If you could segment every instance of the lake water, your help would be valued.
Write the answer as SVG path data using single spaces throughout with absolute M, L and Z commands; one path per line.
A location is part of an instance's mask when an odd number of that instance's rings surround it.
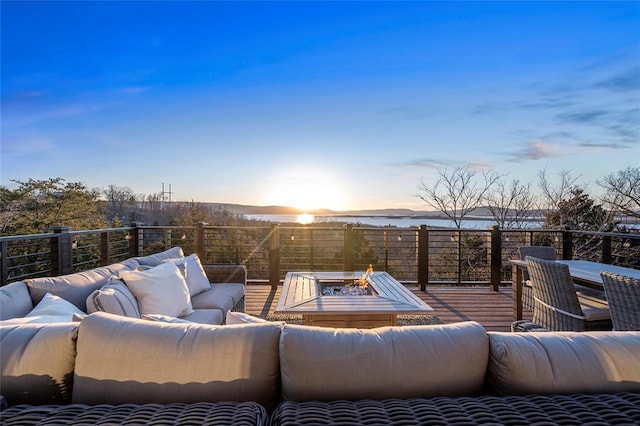
M 261 214 L 245 214 L 245 218 L 276 223 L 320 223 L 335 222 L 336 224 L 343 223 L 348 223 L 380 227 L 389 226 L 401 228 L 416 228 L 423 224 L 431 227 L 450 228 L 455 228 L 454 221 L 443 219 L 437 219 L 415 218 L 404 216 L 392 217 L 394 216 L 376 216 L 356 215 L 352 216 L 318 215 L 293 215 Z M 463 221 L 463 228 L 470 229 L 490 229 L 491 226 L 495 225 L 495 221 L 492 220 L 488 219 L 475 219 Z M 531 222 L 531 227 L 535 227 L 539 226 L 539 222 Z

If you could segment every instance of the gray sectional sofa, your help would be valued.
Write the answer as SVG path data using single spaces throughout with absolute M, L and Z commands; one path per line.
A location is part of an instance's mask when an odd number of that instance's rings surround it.
M 597 332 L 505 333 L 489 332 L 475 322 L 427 326 L 387 327 L 368 330 L 322 328 L 263 322 L 216 326 L 193 323 L 163 323 L 96 312 L 77 322 L 50 324 L 11 324 L 0 327 L 0 390 L 6 407 L 0 411 L 0 425 L 61 424 L 226 424 L 240 425 L 400 424 L 640 424 L 640 332 Z
M 244 306 L 247 271 L 243 265 L 202 265 L 195 254 L 185 257 L 181 247 L 174 247 L 163 252 L 147 256 L 131 258 L 118 263 L 81 272 L 61 276 L 36 278 L 9 284 L 0 288 L 0 320 L 26 323 L 37 322 L 59 322 L 97 311 L 101 311 L 131 317 L 165 321 L 186 321 L 209 324 L 223 324 L 228 310 L 243 311 Z M 131 278 L 131 282 L 124 283 L 121 277 Z

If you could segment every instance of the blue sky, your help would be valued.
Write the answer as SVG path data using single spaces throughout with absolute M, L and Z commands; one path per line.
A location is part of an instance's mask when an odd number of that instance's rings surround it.
M 538 172 L 546 168 L 549 177 L 568 169 L 595 193 L 597 179 L 640 162 L 640 6 L 640 2 L 207 2 L 1 2 L 1 184 L 11 187 L 11 180 L 59 178 L 86 183 L 87 187 L 128 186 L 137 194 L 156 193 L 171 183 L 173 199 L 263 205 L 275 204 L 340 209 L 398 208 L 429 209 L 416 196 L 420 183 L 433 184 L 436 169 L 461 165 L 490 168 L 511 178 L 536 185 Z

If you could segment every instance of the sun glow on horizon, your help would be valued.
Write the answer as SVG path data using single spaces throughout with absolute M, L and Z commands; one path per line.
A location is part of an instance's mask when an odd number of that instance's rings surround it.
M 335 175 L 323 170 L 307 168 L 300 168 L 287 170 L 273 179 L 268 189 L 267 202 L 272 205 L 278 205 L 296 208 L 305 213 L 318 209 L 326 209 L 339 210 L 344 209 L 342 189 Z

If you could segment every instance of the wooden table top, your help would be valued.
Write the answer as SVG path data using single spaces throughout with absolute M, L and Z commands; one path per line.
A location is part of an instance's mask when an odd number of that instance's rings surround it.
M 367 279 L 368 286 L 372 289 L 374 294 L 370 295 L 344 296 L 331 296 L 323 295 L 321 288 L 322 283 L 331 282 L 341 283 L 359 279 L 364 275 L 364 271 L 357 272 L 290 272 L 286 274 L 280 298 L 274 313 L 306 314 L 361 313 L 380 314 L 384 313 L 397 314 L 412 314 L 431 312 L 432 308 L 386 272 L 373 272 Z

